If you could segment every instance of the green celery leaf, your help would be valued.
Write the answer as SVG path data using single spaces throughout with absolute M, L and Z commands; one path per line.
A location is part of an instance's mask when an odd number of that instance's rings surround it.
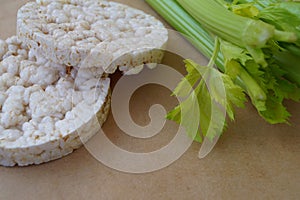
M 214 68 L 205 66 L 201 66 L 190 60 L 185 60 L 187 72 L 186 78 L 182 80 L 176 89 L 176 94 L 186 94 L 186 87 L 190 91 L 191 85 L 188 86 L 189 82 L 195 85 L 195 89 L 191 91 L 188 97 L 178 106 L 168 113 L 167 118 L 183 126 L 186 130 L 188 135 L 196 140 L 196 141 L 201 142 L 203 137 L 205 136 L 212 140 L 216 136 L 221 134 L 226 126 L 226 113 L 232 121 L 234 118 L 234 106 L 243 107 L 246 100 L 245 95 L 242 88 L 236 85 L 228 75 L 222 73 Z M 195 129 L 191 128 L 196 126 L 195 123 L 197 123 L 199 127 L 195 134 Z M 195 117 L 199 114 L 199 118 Z M 196 76 L 198 77 L 196 81 Z
M 187 97 L 191 92 L 191 91 L 196 83 L 199 79 L 199 72 L 191 65 L 186 65 L 186 68 L 187 74 L 181 81 L 174 90 L 173 95 L 175 95 L 179 97 Z
M 231 43 L 227 42 L 223 40 L 222 42 L 221 40 L 221 47 L 220 45 L 221 51 L 226 59 L 229 60 L 237 60 L 243 65 L 245 65 L 247 61 L 252 60 L 254 60 L 253 59 L 246 49 L 244 49 Z
M 234 120 L 234 106 L 236 106 L 242 108 L 244 107 L 244 102 L 246 102 L 246 97 L 243 89 L 235 84 L 229 76 L 223 75 L 223 81 L 225 85 L 226 91 L 226 95 L 227 101 L 226 109 L 227 113 L 231 120 Z

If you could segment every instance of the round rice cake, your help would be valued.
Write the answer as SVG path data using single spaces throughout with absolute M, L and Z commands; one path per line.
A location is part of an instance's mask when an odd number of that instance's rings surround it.
M 7 166 L 38 164 L 59 158 L 68 154 L 79 147 L 96 133 L 105 121 L 109 112 L 110 102 L 110 94 L 109 90 L 110 80 L 107 78 L 101 78 L 101 74 L 96 75 L 93 69 L 80 69 L 57 64 L 37 56 L 34 50 L 30 50 L 16 37 L 12 37 L 4 41 L 0 40 L 0 154 L 0 165 Z
M 144 63 L 159 63 L 163 57 L 163 49 L 167 42 L 168 38 L 168 31 L 161 22 L 154 17 L 143 12 L 125 5 L 109 1 L 97 0 L 36 0 L 38 1 L 28 3 L 19 9 L 17 19 L 17 28 L 18 36 L 31 48 L 39 49 L 42 55 L 51 61 L 69 66 L 90 67 L 102 67 L 106 73 L 114 73 L 118 66 L 122 72 L 127 72 L 133 68 L 138 66 L 136 74 L 140 70 Z

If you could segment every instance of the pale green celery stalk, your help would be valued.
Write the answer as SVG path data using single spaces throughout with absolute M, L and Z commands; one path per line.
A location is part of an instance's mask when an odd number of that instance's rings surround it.
M 215 42 L 211 35 L 193 18 L 174 0 L 146 0 L 146 2 L 168 22 L 172 26 L 178 31 L 182 33 L 196 48 L 208 58 L 212 57 L 215 47 Z M 264 101 L 265 94 L 256 81 L 250 76 L 246 70 L 245 71 L 242 66 L 239 69 L 239 74 L 235 81 L 239 85 L 244 88 L 247 93 L 250 97 L 252 102 L 260 102 Z M 225 72 L 224 62 L 225 63 L 223 55 L 219 53 L 217 58 L 215 62 L 220 71 Z
M 192 16 L 209 30 L 223 39 L 243 48 L 250 46 L 258 48 L 265 46 L 267 41 L 274 36 L 275 27 L 274 27 L 259 21 L 254 20 L 236 15 L 231 12 L 217 2 L 213 0 L 178 0 L 178 3 Z
M 225 40 L 243 48 L 246 48 L 258 64 L 266 68 L 267 64 L 265 60 L 263 52 L 261 48 L 266 47 L 268 41 L 272 39 L 276 41 L 293 42 L 297 40 L 297 38 L 293 33 L 276 30 L 274 26 L 261 21 L 262 20 L 256 20 L 240 16 L 233 13 L 228 10 L 222 5 L 214 0 L 176 0 L 186 11 L 206 28 L 210 31 L 215 34 L 219 37 Z

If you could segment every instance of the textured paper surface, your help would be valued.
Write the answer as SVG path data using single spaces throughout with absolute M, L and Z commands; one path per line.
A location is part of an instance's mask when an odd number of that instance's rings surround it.
M 172 165 L 157 172 L 137 175 L 122 173 L 106 167 L 91 156 L 85 148 L 81 148 L 70 155 L 58 160 L 38 166 L 8 168 L 0 167 L 0 199 L 135 199 L 298 199 L 300 195 L 300 105 L 293 102 L 286 102 L 288 109 L 292 112 L 291 125 L 279 125 L 271 126 L 262 120 L 250 104 L 244 109 L 237 110 L 236 122 L 230 123 L 227 130 L 221 138 L 212 152 L 203 160 L 198 159 L 200 144 L 194 143 L 184 155 Z M 111 141 L 122 148 L 137 152 L 143 152 L 152 151 L 166 145 L 172 138 L 178 127 L 172 123 L 167 123 L 160 134 L 149 140 L 141 140 L 132 138 L 126 135 L 115 125 L 112 114 L 103 128 Z M 170 95 L 170 91 L 162 87 L 151 85 L 147 85 L 138 90 L 132 98 L 130 105 L 132 117 L 138 124 L 143 125 L 149 123 L 148 112 L 149 106 L 155 103 L 161 104 L 168 110 L 177 103 Z M 0 35 L 2 39 L 15 34 L 17 8 L 27 1 L 21 0 L 14 1 L 0 0 Z M 118 0 L 118 1 L 143 10 L 150 14 L 156 15 L 142 0 Z M 175 45 L 185 51 L 190 51 L 191 55 L 197 55 L 196 51 L 184 40 L 180 40 Z M 178 60 L 169 60 L 182 68 Z M 113 75 L 113 82 L 117 82 L 119 75 Z

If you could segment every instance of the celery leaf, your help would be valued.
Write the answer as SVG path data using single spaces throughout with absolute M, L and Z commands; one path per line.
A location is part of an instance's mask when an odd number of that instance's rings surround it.
M 203 137 L 205 136 L 212 140 L 216 136 L 221 134 L 226 126 L 226 113 L 232 121 L 234 118 L 234 106 L 243 107 L 246 99 L 244 91 L 240 86 L 236 85 L 228 75 L 222 73 L 214 68 L 205 66 L 201 66 L 190 60 L 185 60 L 186 68 L 188 73 L 184 79 L 179 83 L 174 93 L 178 97 L 186 96 L 188 90 L 190 93 L 178 106 L 168 113 L 167 118 L 176 122 L 184 127 L 190 137 L 193 137 L 196 141 L 201 142 Z M 198 128 L 196 132 L 196 138 L 195 135 L 195 131 L 190 127 L 194 127 L 194 122 L 198 123 Z M 194 88 L 192 92 L 190 88 Z M 198 115 L 195 111 L 199 111 Z M 199 116 L 198 118 L 194 116 Z

